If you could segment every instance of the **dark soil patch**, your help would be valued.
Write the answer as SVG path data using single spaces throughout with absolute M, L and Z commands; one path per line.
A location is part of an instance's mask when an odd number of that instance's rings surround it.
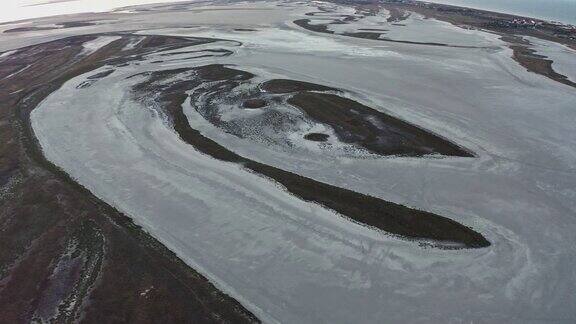
M 65 22 L 59 25 L 62 26 L 64 28 L 72 28 L 83 27 L 92 26 L 96 25 L 96 23 L 85 21 L 74 21 L 70 22 Z
M 242 106 L 245 108 L 250 109 L 256 109 L 265 107 L 267 104 L 265 100 L 263 99 L 257 98 L 255 99 L 251 99 L 245 100 Z
M 309 133 L 305 135 L 304 138 L 311 141 L 321 142 L 325 142 L 328 140 L 329 136 L 330 135 L 319 133 Z

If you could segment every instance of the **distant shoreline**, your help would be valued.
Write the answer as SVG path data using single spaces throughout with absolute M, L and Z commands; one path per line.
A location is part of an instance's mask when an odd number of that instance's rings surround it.
M 566 11 L 570 12 L 564 16 L 559 16 L 550 10 L 545 12 L 538 8 L 534 7 L 535 3 L 531 6 L 529 5 L 525 8 L 514 8 L 513 5 L 508 8 L 502 8 L 502 2 L 498 2 L 498 4 L 492 4 L 489 0 L 487 5 L 486 2 L 478 2 L 478 4 L 470 3 L 468 2 L 476 2 L 479 0 L 426 0 L 426 2 L 463 7 L 472 9 L 496 12 L 506 14 L 537 19 L 541 20 L 558 22 L 564 24 L 576 25 L 576 2 L 574 2 L 573 7 Z M 543 4 L 542 7 L 550 8 L 550 4 L 548 2 L 545 7 Z M 562 4 L 558 3 L 559 7 Z M 560 0 L 555 1 L 560 2 Z
M 79 11 L 75 10 L 69 11 L 54 11 L 53 14 L 46 15 L 48 6 L 61 4 L 64 2 L 69 2 L 72 0 L 60 0 L 53 2 L 41 2 L 34 4 L 28 4 L 19 8 L 27 13 L 31 11 L 30 7 L 38 7 L 43 9 L 39 15 L 30 17 L 18 16 L 12 19 L 0 16 L 0 25 L 14 24 L 16 23 L 33 21 L 36 19 L 45 18 L 63 15 L 76 14 L 85 14 L 93 12 L 111 12 L 127 6 L 141 5 L 140 4 L 119 4 L 111 7 L 107 10 L 102 10 L 102 8 L 96 8 L 86 7 L 85 11 Z M 515 10 L 503 10 L 495 8 L 484 7 L 480 5 L 476 6 L 469 4 L 456 3 L 460 0 L 428 0 L 426 1 L 418 1 L 422 3 L 427 3 L 464 8 L 475 10 L 485 11 L 526 18 L 536 19 L 551 22 L 558 22 L 567 25 L 576 25 L 576 13 L 573 21 L 567 21 L 563 18 L 554 18 L 546 16 L 537 17 L 527 13 L 523 13 Z M 154 1 L 146 0 L 142 0 L 141 6 L 146 4 L 150 5 L 164 3 L 174 3 L 186 1 L 187 0 L 175 0 L 171 1 L 161 0 Z M 406 2 L 408 3 L 417 1 L 405 0 L 400 0 L 399 3 Z M 363 1 L 354 1 L 344 1 L 358 4 Z M 378 1 L 385 4 L 388 1 Z M 7 8 L 13 11 L 14 8 Z
M 368 4 L 361 0 L 331 0 L 335 3 L 356 6 L 356 15 L 359 11 L 369 15 L 375 15 L 383 8 L 389 11 L 388 23 L 404 26 L 398 23 L 410 16 L 410 12 L 419 14 L 424 17 L 446 22 L 458 27 L 468 29 L 482 30 L 499 36 L 513 52 L 512 57 L 515 61 L 529 71 L 546 77 L 557 82 L 576 88 L 576 83 L 554 69 L 552 65 L 553 61 L 546 56 L 538 54 L 532 43 L 526 37 L 533 37 L 547 41 L 555 42 L 576 50 L 576 26 L 558 24 L 543 20 L 482 10 L 442 4 L 410 0 L 384 0 L 377 4 Z M 359 38 L 417 45 L 462 47 L 442 43 L 426 42 L 420 42 L 382 37 L 387 31 L 363 31 L 339 33 L 340 35 Z M 357 16 L 350 15 L 343 15 L 339 20 L 320 24 L 311 24 L 309 19 L 294 20 L 295 24 L 303 28 L 316 32 L 335 34 L 333 30 L 328 29 L 330 24 L 346 24 L 358 20 Z M 308 13 L 307 16 L 312 16 L 316 13 Z M 330 11 L 319 7 L 321 11 Z

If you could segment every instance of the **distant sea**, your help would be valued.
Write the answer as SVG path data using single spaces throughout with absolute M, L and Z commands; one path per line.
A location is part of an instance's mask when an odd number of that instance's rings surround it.
M 524 16 L 561 22 L 576 25 L 576 0 L 424 0 L 426 1 L 460 6 L 480 9 Z

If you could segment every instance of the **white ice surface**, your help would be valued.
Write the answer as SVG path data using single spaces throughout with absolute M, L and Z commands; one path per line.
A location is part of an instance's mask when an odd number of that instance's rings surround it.
M 7 57 L 15 53 L 17 51 L 13 50 L 11 51 L 5 51 L 4 53 L 0 54 L 0 59 L 6 58 Z
M 80 55 L 84 55 L 87 56 L 95 52 L 101 48 L 121 38 L 122 37 L 116 36 L 100 36 L 93 40 L 85 43 L 84 42 L 83 47 L 84 47 L 80 54 Z
M 496 323 L 555 322 L 571 323 L 576 320 L 576 212 L 576 134 L 574 130 L 576 97 L 574 89 L 526 71 L 515 63 L 496 37 L 485 35 L 498 50 L 444 48 L 387 43 L 311 33 L 279 21 L 274 28 L 263 26 L 259 33 L 237 33 L 225 28 L 155 31 L 164 33 L 222 37 L 246 42 L 242 49 L 221 43 L 210 44 L 216 48 L 228 46 L 236 52 L 231 57 L 126 67 L 82 90 L 75 88 L 94 72 L 72 79 L 32 112 L 32 125 L 47 157 L 94 193 L 127 214 L 186 261 L 267 322 L 302 323 L 444 323 L 479 322 Z M 152 109 L 131 101 L 127 91 L 137 79 L 124 80 L 126 76 L 145 70 L 206 64 L 216 62 L 232 63 L 265 76 L 281 76 L 345 88 L 363 102 L 431 130 L 473 150 L 479 158 L 414 159 L 400 158 L 352 159 L 323 159 L 322 155 L 289 154 L 225 135 L 186 109 L 190 122 L 210 137 L 245 156 L 330 183 L 444 215 L 465 224 L 484 234 L 493 244 L 489 249 L 449 251 L 419 248 L 416 244 L 392 238 L 344 219 L 316 205 L 303 202 L 268 180 L 230 163 L 219 162 L 194 150 L 180 139 Z
M 56 1 L 52 2 L 45 0 L 2 0 L 2 10 L 0 10 L 0 22 L 7 22 L 28 19 L 59 15 L 70 14 L 93 12 L 100 12 L 109 11 L 121 7 L 155 3 L 162 3 L 183 1 L 185 0 L 82 0 Z

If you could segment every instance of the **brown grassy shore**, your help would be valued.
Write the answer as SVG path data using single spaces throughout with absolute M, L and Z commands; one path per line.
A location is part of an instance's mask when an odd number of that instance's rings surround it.
M 129 60 L 136 60 L 144 53 L 188 46 L 206 41 L 174 37 L 149 36 L 134 49 L 125 51 L 124 46 L 130 42 L 130 35 L 118 35 L 123 37 L 88 56 L 78 56 L 84 42 L 91 40 L 96 36 L 79 36 L 23 48 L 0 62 L 0 233 L 0 320 L 6 323 L 27 323 L 35 321 L 102 323 L 185 323 L 235 323 L 258 322 L 258 319 L 233 299 L 219 291 L 204 277 L 189 267 L 174 254 L 136 225 L 127 217 L 97 198 L 44 158 L 30 125 L 30 113 L 44 98 L 71 78 L 107 64 L 122 64 Z

